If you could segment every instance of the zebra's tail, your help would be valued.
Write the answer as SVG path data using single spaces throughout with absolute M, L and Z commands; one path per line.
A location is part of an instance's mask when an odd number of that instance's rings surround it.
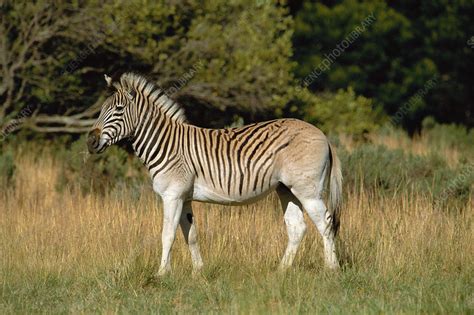
M 332 229 L 335 236 L 338 231 L 340 223 L 340 212 L 342 204 L 342 182 L 343 180 L 340 161 L 333 146 L 328 142 L 329 148 L 330 167 L 329 174 L 329 209 L 331 213 L 331 221 Z

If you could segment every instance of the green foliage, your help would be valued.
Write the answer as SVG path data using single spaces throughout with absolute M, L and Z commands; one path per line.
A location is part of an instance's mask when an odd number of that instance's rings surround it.
M 441 79 L 439 83 L 427 99 L 428 106 L 424 112 L 418 116 L 420 122 L 425 115 L 432 115 L 439 121 L 445 123 L 454 122 L 474 126 L 474 121 L 472 113 L 474 96 L 474 91 L 472 87 L 474 83 L 474 78 L 468 69 L 474 69 L 474 24 L 471 19 L 474 14 L 474 2 L 461 0 L 445 0 L 416 2 L 407 0 L 393 1 L 393 7 L 410 19 L 415 39 L 411 49 L 413 49 L 411 55 L 422 56 L 434 62 Z
M 168 3 L 151 1 L 101 2 L 92 0 L 72 7 L 67 5 L 49 6 L 56 20 L 62 19 L 66 22 L 62 31 L 57 33 L 51 32 L 51 38 L 35 48 L 40 56 L 54 55 L 55 58 L 42 58 L 40 63 L 33 58 L 34 69 L 24 69 L 38 79 L 25 81 L 25 95 L 8 114 L 12 117 L 18 112 L 23 103 L 41 104 L 42 111 L 48 114 L 63 114 L 83 111 L 94 103 L 105 90 L 103 73 L 118 74 L 128 71 L 142 72 L 158 83 L 184 105 L 190 120 L 207 126 L 231 124 L 233 115 L 240 115 L 247 121 L 279 116 L 289 101 L 299 98 L 294 88 L 291 35 L 292 37 L 292 19 L 285 7 L 268 2 L 262 4 L 240 0 L 229 3 L 222 0 L 203 3 L 199 1 L 188 1 L 180 3 Z M 33 17 L 36 11 L 23 3 L 16 3 L 7 9 L 7 16 Z M 20 31 L 23 24 L 12 18 L 12 22 Z M 204 109 L 212 115 L 201 115 Z M 82 22 L 86 26 L 80 27 L 76 24 Z M 16 34 L 12 32 L 11 37 L 16 38 Z M 17 14 L 24 11 L 24 15 Z
M 472 90 L 473 77 L 466 70 L 474 67 L 473 60 L 474 50 L 468 46 L 467 42 L 474 33 L 474 25 L 470 21 L 474 8 L 473 1 L 397 1 L 390 3 L 378 0 L 368 1 L 345 0 L 328 5 L 322 3 L 305 1 L 295 17 L 295 35 L 293 41 L 295 48 L 295 60 L 299 62 L 295 72 L 299 79 L 305 80 L 338 45 L 369 16 L 373 13 L 375 21 L 367 26 L 361 33 L 335 60 L 322 74 L 311 82 L 310 88 L 314 91 L 328 90 L 333 91 L 352 86 L 356 93 L 372 98 L 377 104 L 382 104 L 387 114 L 393 114 L 414 95 L 425 88 L 426 83 L 435 76 L 441 79 L 424 94 L 399 123 L 412 129 L 419 125 L 426 114 L 433 114 L 440 122 L 457 121 L 472 125 L 472 102 L 474 98 Z
M 282 116 L 305 117 L 327 130 L 336 127 L 336 131 L 353 132 L 357 135 L 372 130 L 378 123 L 378 114 L 370 114 L 370 101 L 356 96 L 352 90 L 338 92 L 334 94 L 326 93 L 317 98 L 296 85 L 293 74 L 296 63 L 291 60 L 292 50 L 293 21 L 286 7 L 271 2 L 249 3 L 243 0 L 228 2 L 219 0 L 211 2 L 187 1 L 181 4 L 146 1 L 112 2 L 89 1 L 80 5 L 55 7 L 53 13 L 71 21 L 60 34 L 53 34 L 49 40 L 37 47 L 42 55 L 51 55 L 54 46 L 55 59 L 47 58 L 28 71 L 39 78 L 26 82 L 26 95 L 22 98 L 26 103 L 41 104 L 42 111 L 48 114 L 62 114 L 80 112 L 92 105 L 104 93 L 103 73 L 118 74 L 127 71 L 142 72 L 149 76 L 182 103 L 191 122 L 210 127 L 221 127 L 233 124 L 237 116 L 245 123 Z M 8 13 L 14 15 L 24 9 L 27 16 L 35 14 L 25 4 L 19 3 L 12 6 Z M 357 117 L 355 126 L 348 126 L 348 119 L 351 115 Z M 8 113 L 14 116 L 22 106 L 18 103 L 18 107 Z M 81 21 L 88 25 L 85 29 L 76 26 Z M 337 105 L 337 113 L 332 115 L 333 105 Z
M 468 157 L 474 160 L 474 129 L 469 129 L 464 126 L 453 124 L 439 124 L 432 117 L 428 117 L 423 120 L 422 126 L 423 126 L 422 132 L 428 139 L 430 144 L 434 150 L 439 150 L 456 148 L 463 152 L 462 160 L 466 161 Z
M 12 118 L 18 115 L 23 116 L 20 110 L 26 106 L 32 111 L 41 105 L 43 112 L 48 114 L 70 112 L 73 106 L 81 102 L 88 104 L 92 101 L 87 92 L 83 75 L 90 71 L 90 68 L 82 68 L 82 62 L 92 54 L 85 48 L 99 41 L 96 28 L 98 24 L 95 20 L 92 8 L 85 8 L 84 4 L 60 2 L 52 4 L 48 1 L 43 0 L 35 1 L 7 1 L 1 3 L 2 18 L 0 22 L 0 29 L 5 40 L 0 44 L 0 53 L 4 62 L 0 63 L 0 69 L 4 75 L 0 76 L 0 96 L 2 96 L 0 106 L 0 127 L 3 127 L 4 118 Z
M 208 126 L 229 124 L 236 113 L 248 120 L 251 119 L 271 117 L 281 114 L 283 108 L 291 100 L 297 97 L 292 88 L 293 82 L 292 70 L 294 65 L 289 59 L 292 53 L 291 39 L 292 31 L 292 19 L 288 16 L 285 8 L 269 4 L 263 5 L 250 4 L 245 1 L 215 1 L 203 3 L 191 1 L 182 6 L 147 3 L 136 8 L 136 4 L 130 3 L 129 13 L 117 21 L 118 30 L 110 33 L 107 38 L 108 43 L 119 56 L 120 60 L 133 60 L 120 66 L 119 70 L 123 71 L 133 65 L 142 64 L 148 73 L 164 88 L 174 88 L 178 90 L 175 96 L 186 108 L 187 115 L 194 121 Z M 123 6 L 113 6 L 105 7 L 105 15 L 116 15 L 123 11 Z M 193 70 L 191 77 L 185 84 L 177 83 Z M 203 108 L 215 115 L 202 116 Z
M 326 132 L 337 133 L 343 133 L 352 135 L 357 138 L 362 136 L 367 133 L 374 131 L 382 122 L 384 117 L 381 111 L 374 107 L 371 100 L 361 96 L 356 96 L 352 88 L 346 90 L 339 90 L 336 94 L 328 93 L 322 93 L 314 97 L 314 101 L 305 111 L 304 119 L 316 125 Z
M 65 187 L 76 188 L 80 189 L 84 193 L 120 193 L 121 188 L 128 186 L 129 189 L 133 187 L 139 189 L 142 183 L 146 182 L 146 177 L 144 173 L 144 169 L 137 158 L 121 148 L 117 146 L 111 146 L 102 155 L 91 155 L 87 152 L 85 136 L 74 142 L 66 149 L 60 149 L 57 153 L 58 158 L 62 163 L 60 180 L 58 186 L 59 191 Z
M 455 206 L 466 203 L 472 190 L 471 186 L 474 181 L 474 163 L 464 162 L 453 169 L 448 166 L 445 160 L 435 153 L 425 156 L 417 156 L 405 153 L 402 149 L 392 150 L 380 145 L 362 144 L 349 153 L 341 147 L 338 151 L 342 162 L 345 184 L 347 188 L 369 190 L 377 193 L 414 192 L 420 192 L 433 198 L 435 204 Z
M 297 70 L 298 77 L 303 78 L 311 73 L 315 67 L 320 64 L 328 53 L 336 47 L 372 13 L 376 19 L 360 32 L 359 36 L 311 86 L 314 89 L 328 88 L 332 90 L 352 86 L 356 92 L 371 97 L 375 97 L 377 101 L 391 105 L 401 103 L 404 95 L 409 87 L 405 81 L 405 77 L 413 63 L 398 56 L 398 52 L 402 50 L 403 45 L 413 39 L 409 20 L 404 17 L 381 1 L 362 2 L 350 1 L 345 1 L 332 7 L 319 3 L 304 2 L 304 8 L 297 13 L 295 24 L 295 58 L 300 61 Z M 428 72 L 427 78 L 433 74 Z M 369 84 L 377 81 L 377 85 Z

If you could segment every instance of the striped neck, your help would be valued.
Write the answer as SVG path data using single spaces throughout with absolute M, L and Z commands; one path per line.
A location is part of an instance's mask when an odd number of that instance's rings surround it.
M 135 98 L 134 104 L 135 128 L 131 141 L 136 154 L 148 168 L 152 176 L 157 173 L 163 170 L 164 167 L 169 167 L 168 163 L 175 160 L 180 155 L 175 153 L 182 151 L 182 143 L 177 140 L 182 136 L 186 118 L 184 114 L 184 109 L 176 102 L 172 99 L 160 88 L 152 82 L 147 80 L 141 76 L 130 73 L 122 75 L 120 82 L 122 87 L 128 91 L 135 91 Z
M 135 153 L 147 167 L 151 174 L 152 178 L 166 168 L 172 163 L 179 158 L 182 150 L 180 141 L 178 139 L 183 133 L 186 124 L 173 120 L 168 117 L 163 115 L 159 111 L 144 112 L 135 133 L 135 139 L 133 139 L 133 146 Z

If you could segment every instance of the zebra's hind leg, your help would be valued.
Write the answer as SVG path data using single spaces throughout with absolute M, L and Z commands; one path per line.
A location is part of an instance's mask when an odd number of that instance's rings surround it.
M 203 267 L 203 263 L 198 243 L 198 237 L 196 227 L 192 210 L 191 202 L 186 202 L 183 207 L 183 210 L 181 215 L 180 224 L 185 240 L 188 245 L 191 255 L 192 262 L 193 266 L 193 273 L 197 272 Z
M 318 198 L 313 199 L 306 199 L 302 200 L 304 208 L 313 222 L 317 228 L 323 239 L 325 259 L 326 266 L 331 269 L 339 269 L 339 264 L 336 253 L 335 242 L 335 234 L 333 230 L 331 223 L 331 216 L 329 212 L 322 199 Z
M 306 225 L 301 205 L 294 195 L 285 187 L 279 187 L 277 191 L 284 213 L 284 218 L 288 235 L 288 244 L 280 264 L 280 270 L 285 270 L 292 265 L 293 262 L 300 244 L 306 231 Z

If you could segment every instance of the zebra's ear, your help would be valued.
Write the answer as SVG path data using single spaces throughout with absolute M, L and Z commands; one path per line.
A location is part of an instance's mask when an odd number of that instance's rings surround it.
M 104 77 L 108 87 L 111 87 L 112 85 L 112 78 L 106 74 L 104 74 Z

